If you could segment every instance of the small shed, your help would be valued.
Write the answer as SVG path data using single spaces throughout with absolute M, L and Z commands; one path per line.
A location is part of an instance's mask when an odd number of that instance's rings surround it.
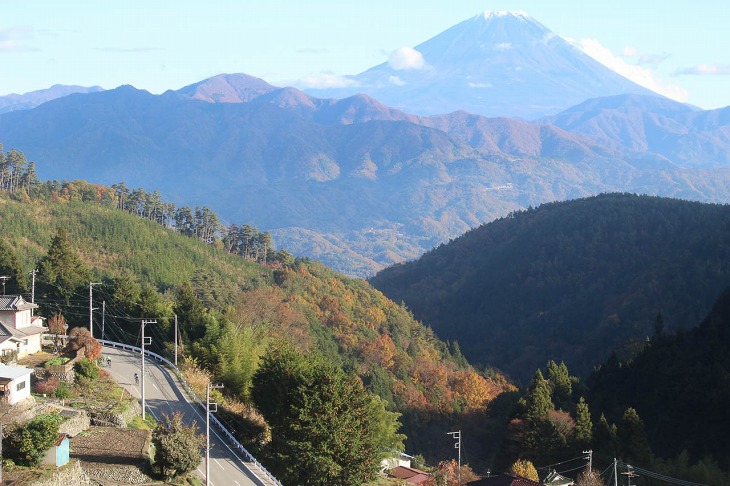
M 30 381 L 33 370 L 28 368 L 2 365 L 0 365 L 0 400 L 7 405 L 13 405 L 29 397 L 31 393 Z
M 62 466 L 68 463 L 70 458 L 70 445 L 69 436 L 64 433 L 58 433 L 58 439 L 54 445 L 47 451 L 42 463 L 46 465 L 58 467 Z

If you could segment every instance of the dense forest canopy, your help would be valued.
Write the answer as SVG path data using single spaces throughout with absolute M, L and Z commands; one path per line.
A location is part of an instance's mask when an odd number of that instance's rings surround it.
M 458 340 L 468 360 L 494 366 L 525 382 L 534 370 L 549 359 L 564 360 L 577 374 L 584 375 L 616 350 L 630 354 L 636 341 L 640 342 L 653 332 L 654 318 L 661 311 L 668 331 L 700 321 L 711 307 L 714 298 L 730 283 L 730 209 L 726 206 L 627 194 L 610 194 L 572 201 L 547 204 L 491 222 L 427 253 L 415 262 L 391 267 L 369 281 L 396 302 L 404 301 L 418 319 L 431 326 L 442 339 Z

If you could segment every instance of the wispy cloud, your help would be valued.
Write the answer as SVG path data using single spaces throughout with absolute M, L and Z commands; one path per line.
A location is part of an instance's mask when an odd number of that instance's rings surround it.
M 388 61 L 391 68 L 395 70 L 419 70 L 426 67 L 426 63 L 421 53 L 418 51 L 410 47 L 402 47 L 392 52 Z
M 390 83 L 396 86 L 404 86 L 406 83 L 401 79 L 397 76 L 391 75 L 388 79 Z
M 468 82 L 468 84 L 467 84 L 469 88 L 491 88 L 494 86 L 490 83 L 486 82 L 487 83 L 479 82 Z
M 354 86 L 358 85 L 357 81 L 350 77 L 329 73 L 319 73 L 321 74 L 312 75 L 301 78 L 294 83 L 297 87 L 318 89 L 319 88 L 341 88 Z
M 512 44 L 508 42 L 504 42 L 496 45 L 497 50 L 508 50 L 512 48 Z
M 115 53 L 130 53 L 135 54 L 140 53 L 160 51 L 166 50 L 162 48 L 150 47 L 136 47 L 130 48 L 108 47 L 102 47 L 93 49 L 104 52 Z
M 0 52 L 25 52 L 38 50 L 21 42 L 32 38 L 33 29 L 28 26 L 17 26 L 9 29 L 0 30 Z
M 604 46 L 598 41 L 594 39 L 582 39 L 577 41 L 569 39 L 566 39 L 587 54 L 611 69 L 634 82 L 651 90 L 675 100 L 683 102 L 687 100 L 688 94 L 686 90 L 678 85 L 666 84 L 657 78 L 655 71 L 651 65 L 644 66 L 630 63 L 623 58 L 612 53 L 611 50 Z M 629 51 L 629 53 L 634 53 L 637 51 Z
M 673 73 L 674 76 L 683 75 L 730 75 L 730 65 L 714 64 L 700 64 L 695 66 L 679 69 Z
M 630 58 L 635 60 L 634 64 L 642 66 L 650 66 L 653 68 L 657 68 L 660 63 L 672 56 L 668 53 L 655 54 L 647 53 L 641 53 L 636 47 L 628 46 L 623 48 L 622 54 L 624 58 Z

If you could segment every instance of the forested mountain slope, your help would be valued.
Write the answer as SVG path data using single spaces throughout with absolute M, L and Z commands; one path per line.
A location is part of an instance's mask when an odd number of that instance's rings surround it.
M 402 301 L 427 325 L 431 326 L 442 339 L 458 340 L 470 361 L 493 365 L 525 381 L 534 370 L 549 359 L 564 360 L 577 374 L 584 374 L 608 357 L 612 350 L 626 350 L 627 342 L 640 341 L 652 333 L 656 313 L 662 312 L 668 330 L 700 321 L 710 308 L 715 297 L 730 283 L 730 209 L 726 206 L 626 194 L 608 194 L 590 198 L 544 205 L 491 222 L 425 254 L 417 261 L 388 268 L 371 279 L 371 283 L 395 301 Z
M 88 279 L 69 290 L 69 304 L 58 306 L 58 300 L 44 301 L 58 290 L 45 284 L 47 264 L 38 266 L 52 243 L 61 237 L 56 228 L 65 227 L 64 238 L 96 281 L 104 283 L 94 288 L 95 301 L 107 301 L 107 328 L 134 340 L 139 326 L 135 319 L 153 316 L 159 320 L 155 344 L 163 352 L 171 331 L 173 312 L 178 315 L 186 352 L 226 384 L 226 391 L 246 400 L 252 375 L 268 344 L 283 338 L 305 353 L 319 353 L 341 368 L 356 373 L 369 390 L 381 396 L 389 409 L 402 413 L 403 431 L 408 437 L 408 449 L 435 459 L 448 452 L 451 444 L 442 440 L 441 433 L 453 424 L 477 419 L 499 393 L 513 388 L 501 375 L 481 375 L 468 365 L 456 346 L 437 340 L 432 331 L 418 323 L 404 307 L 393 303 L 363 280 L 347 278 L 318 263 L 304 260 L 266 266 L 222 251 L 222 244 L 208 244 L 102 203 L 72 201 L 69 193 L 53 193 L 50 201 L 35 199 L 0 196 L 0 240 L 17 255 L 22 267 L 18 274 L 39 267 L 37 300 L 42 309 L 60 309 L 72 326 L 88 324 Z
M 588 384 L 591 390 L 590 399 L 596 409 L 604 411 L 609 420 L 613 420 L 628 406 L 634 407 L 644 419 L 647 435 L 654 452 L 662 457 L 676 457 L 686 450 L 692 462 L 709 456 L 715 458 L 726 471 L 730 466 L 730 444 L 727 440 L 727 425 L 730 419 L 730 288 L 719 297 L 709 315 L 695 328 L 673 334 L 665 332 L 660 319 L 657 323 L 656 331 L 644 349 L 630 361 L 621 363 L 615 356 L 589 377 Z

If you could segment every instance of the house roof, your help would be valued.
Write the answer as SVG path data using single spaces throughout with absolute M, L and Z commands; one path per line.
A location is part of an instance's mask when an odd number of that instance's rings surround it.
M 59 433 L 58 436 L 58 438 L 54 446 L 58 447 L 59 446 L 63 443 L 63 441 L 69 438 L 70 437 L 68 434 L 64 433 Z
M 12 311 L 32 309 L 38 308 L 37 304 L 30 303 L 25 301 L 22 296 L 18 295 L 2 295 L 0 298 L 0 311 Z
M 544 484 L 552 486 L 569 486 L 574 484 L 573 480 L 558 473 L 553 469 L 542 481 Z
M 467 483 L 468 486 L 542 486 L 542 483 L 525 478 L 517 477 L 505 474 L 498 474 L 487 478 L 483 478 L 473 481 Z
M 33 325 L 20 328 L 20 329 L 0 323 L 0 343 L 10 339 L 22 340 L 34 335 L 40 334 L 48 330 L 47 328 L 40 326 Z
M 14 366 L 0 365 L 0 379 L 3 378 L 13 380 L 30 374 L 34 371 L 30 368 L 18 367 Z
M 425 481 L 430 477 L 428 473 L 417 469 L 403 466 L 398 466 L 388 471 L 388 474 L 398 479 L 402 479 L 411 484 L 420 484 Z

